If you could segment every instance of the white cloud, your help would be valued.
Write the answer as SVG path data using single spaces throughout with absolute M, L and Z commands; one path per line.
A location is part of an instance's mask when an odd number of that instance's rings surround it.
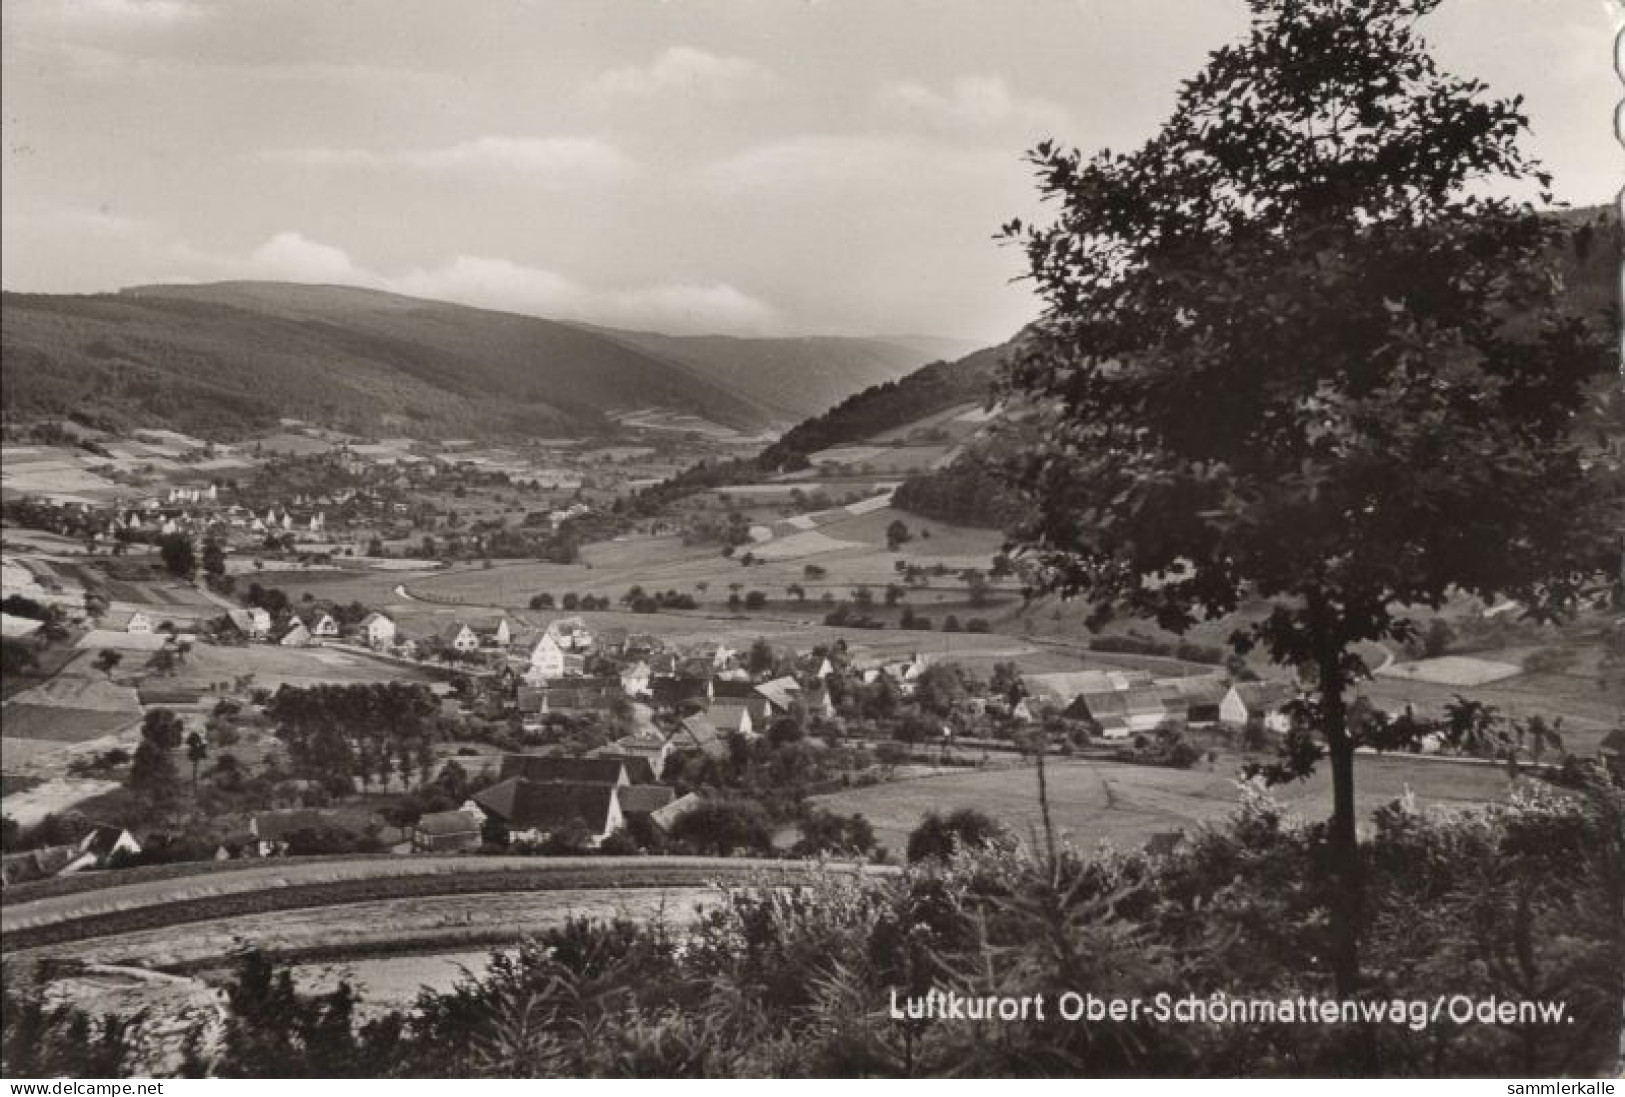
M 588 92 L 603 97 L 624 97 L 687 94 L 719 99 L 766 87 L 772 82 L 772 74 L 764 66 L 747 59 L 714 55 L 691 47 L 677 46 L 668 49 L 647 66 L 625 66 L 606 71 L 589 85 Z
M 915 82 L 899 82 L 886 85 L 876 98 L 884 114 L 942 132 L 1016 136 L 1024 139 L 1067 132 L 1072 126 L 1065 108 L 1042 98 L 1020 96 L 1011 91 L 1003 79 L 991 76 L 970 76 L 956 79 L 946 91 L 939 91 Z
M 268 150 L 260 154 L 260 159 L 317 168 L 409 168 L 423 171 L 493 175 L 513 174 L 564 182 L 609 183 L 631 176 L 636 166 L 632 158 L 614 145 L 594 138 L 572 137 L 528 138 L 524 137 L 486 136 L 435 148 L 381 150 L 323 147 Z
M 312 241 L 296 232 L 281 232 L 253 251 L 248 264 L 263 277 L 300 282 L 350 284 L 374 281 L 375 277 L 360 269 L 342 249 Z
M 569 319 L 679 333 L 762 334 L 781 329 L 783 320 L 777 309 L 725 283 L 705 285 L 667 284 L 616 289 L 587 287 L 562 274 L 497 258 L 460 255 L 443 264 L 391 274 L 372 270 L 358 263 L 344 250 L 289 231 L 279 233 L 254 250 L 245 262 L 220 261 L 212 264 L 225 277 L 260 278 L 298 282 L 355 285 L 415 296 L 556 319 Z

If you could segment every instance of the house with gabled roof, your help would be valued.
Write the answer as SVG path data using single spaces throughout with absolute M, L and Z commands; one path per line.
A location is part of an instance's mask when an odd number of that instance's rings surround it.
M 1091 721 L 1100 729 L 1100 734 L 1107 739 L 1126 738 L 1135 734 L 1152 732 L 1173 715 L 1156 689 L 1132 689 L 1081 694 L 1066 711 L 1068 715 Z
M 289 647 L 304 647 L 311 646 L 313 640 L 310 630 L 303 621 L 294 616 L 290 621 L 287 629 L 278 641 L 280 646 Z
M 620 785 L 633 783 L 628 764 L 622 759 L 594 757 L 574 757 L 527 754 L 507 754 L 502 757 L 500 779 L 518 778 L 545 783 L 553 782 Z
M 651 785 L 620 786 L 616 792 L 623 818 L 630 819 L 636 816 L 652 817 L 655 813 L 671 805 L 677 799 L 675 790 L 667 786 Z
M 311 636 L 321 640 L 338 638 L 340 634 L 340 629 L 335 617 L 325 612 L 314 616 L 308 625 Z
M 396 641 L 397 627 L 393 619 L 382 613 L 370 612 L 362 621 L 360 627 L 361 635 L 367 645 L 376 649 L 388 648 Z
M 484 620 L 474 623 L 470 626 L 480 641 L 482 645 L 489 647 L 508 648 L 514 633 L 506 616 L 499 616 L 493 619 Z
M 621 668 L 620 677 L 622 688 L 629 696 L 643 696 L 649 694 L 651 679 L 651 672 L 648 663 L 639 660 Z
M 782 714 L 791 712 L 802 692 L 800 684 L 793 677 L 784 676 L 757 684 L 754 688 L 755 692 L 768 701 L 775 713 Z
M 552 782 L 538 782 L 514 776 L 475 794 L 471 802 L 487 816 L 496 820 L 507 832 L 510 840 L 540 842 L 577 824 L 584 826 L 590 845 L 596 845 L 622 827 L 624 819 L 620 806 L 617 785 Z
M 252 640 L 264 639 L 268 635 L 272 625 L 270 614 L 265 609 L 258 607 L 228 610 L 226 615 L 231 624 L 246 638 Z
M 727 735 L 710 720 L 708 713 L 698 713 L 682 719 L 668 740 L 674 753 L 697 752 L 713 758 L 725 758 L 729 751 Z
M 464 622 L 459 621 L 445 626 L 438 633 L 442 646 L 447 649 L 466 655 L 474 653 L 480 648 L 481 644 L 478 636 L 470 626 Z
M 663 773 L 668 759 L 673 750 L 670 741 L 656 734 L 641 733 L 627 736 L 595 750 L 592 754 L 625 761 L 634 758 L 642 759 L 649 765 L 653 780 L 658 780 Z
M 550 632 L 545 632 L 535 638 L 528 653 L 528 675 L 545 679 L 560 678 L 566 673 L 565 653 L 557 638 Z
M 1216 674 L 1156 680 L 1155 688 L 1171 711 L 1181 711 L 1189 726 L 1209 726 L 1219 723 L 1221 706 L 1229 688 L 1226 682 Z
M 1220 704 L 1220 721 L 1231 726 L 1243 727 L 1254 721 L 1260 721 L 1267 730 L 1283 733 L 1290 730 L 1291 718 L 1287 709 L 1296 697 L 1296 688 L 1289 683 L 1277 681 L 1238 682 L 1230 687 Z
M 738 734 L 750 737 L 755 734 L 756 722 L 752 715 L 750 702 L 744 701 L 719 700 L 713 702 L 705 714 L 711 723 L 726 734 Z

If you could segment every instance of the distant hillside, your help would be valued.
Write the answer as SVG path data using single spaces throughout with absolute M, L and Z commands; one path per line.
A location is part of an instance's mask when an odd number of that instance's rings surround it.
M 686 365 L 699 374 L 780 414 L 787 425 L 826 411 L 847 396 L 880 383 L 900 378 L 957 346 L 953 341 L 907 336 L 890 339 L 815 337 L 766 339 L 722 336 L 678 336 L 591 328 L 611 339 Z
M 802 466 L 808 455 L 831 446 L 862 441 L 884 432 L 895 431 L 960 404 L 985 401 L 990 395 L 990 386 L 1010 345 L 983 349 L 952 362 L 934 362 L 901 379 L 877 385 L 849 397 L 825 413 L 801 423 L 764 452 L 760 461 L 764 468 L 785 469 Z
M 5 294 L 0 349 L 0 407 L 8 421 L 71 414 L 109 426 L 169 426 L 191 433 L 228 438 L 272 425 L 280 416 L 312 419 L 365 433 L 398 430 L 430 435 L 547 432 L 605 429 L 607 412 L 657 406 L 685 411 L 724 425 L 754 432 L 779 418 L 779 414 L 679 362 L 569 324 L 347 287 L 225 282 L 217 285 L 140 287 L 114 295 L 72 296 Z

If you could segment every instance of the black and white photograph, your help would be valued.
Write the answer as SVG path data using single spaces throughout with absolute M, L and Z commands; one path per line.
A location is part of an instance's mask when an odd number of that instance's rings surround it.
M 0 1071 L 12 1092 L 153 1094 L 226 1080 L 1105 1079 L 1120 1087 L 1274 1079 L 1478 1080 L 1485 1093 L 1607 1095 L 1625 1078 L 1625 343 L 1621 334 L 1625 1 L 1582 0 L 4 0 L 0 40 Z

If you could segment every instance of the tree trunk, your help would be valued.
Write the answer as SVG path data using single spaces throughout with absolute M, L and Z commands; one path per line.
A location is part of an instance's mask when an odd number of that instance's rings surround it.
M 1339 654 L 1322 660 L 1319 688 L 1321 713 L 1332 773 L 1333 811 L 1329 831 L 1330 866 L 1335 883 L 1331 913 L 1332 937 L 1331 963 L 1338 997 L 1352 997 L 1360 982 L 1359 938 L 1363 897 L 1363 886 L 1357 832 L 1354 744 L 1349 733 Z

